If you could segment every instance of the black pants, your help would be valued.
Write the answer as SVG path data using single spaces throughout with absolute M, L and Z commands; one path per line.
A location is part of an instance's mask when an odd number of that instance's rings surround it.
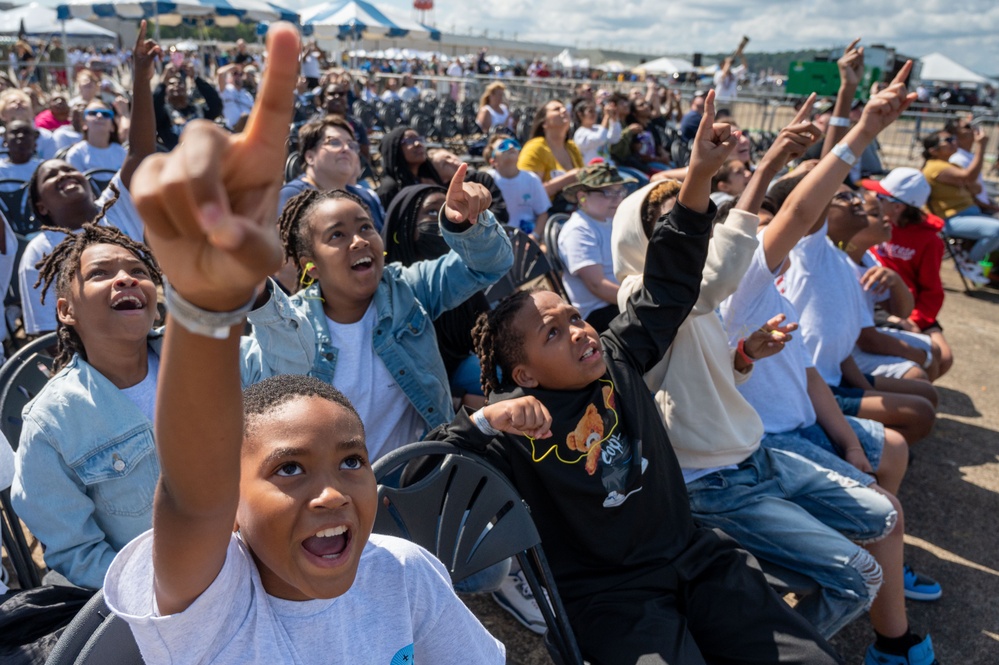
M 591 312 L 586 318 L 587 323 L 593 326 L 597 333 L 601 333 L 607 330 L 611 321 L 620 313 L 619 308 L 615 304 L 611 304 Z
M 773 664 L 830 665 L 843 662 L 811 625 L 792 610 L 769 586 L 755 559 L 719 530 L 697 529 L 686 551 L 673 563 L 678 579 L 678 589 L 657 593 L 636 590 L 602 593 L 583 603 L 575 603 L 568 607 L 571 623 L 584 658 L 593 665 L 672 665 Z

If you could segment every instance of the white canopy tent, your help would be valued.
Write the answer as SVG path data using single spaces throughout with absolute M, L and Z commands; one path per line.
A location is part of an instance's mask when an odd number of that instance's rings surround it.
M 940 53 L 932 53 L 920 59 L 921 64 L 919 79 L 926 81 L 932 81 L 952 83 L 965 83 L 988 84 L 992 81 L 987 78 L 978 74 Z
M 697 71 L 691 62 L 677 58 L 662 57 L 642 64 L 632 70 L 632 71 L 645 73 L 671 75 L 679 73 L 688 73 Z
M 59 36 L 91 38 L 106 38 L 114 41 L 117 36 L 114 32 L 84 20 L 78 19 L 72 19 L 65 21 L 65 30 L 62 22 L 58 19 L 56 9 L 36 3 L 33 3 L 0 12 L 0 34 L 7 35 L 15 35 L 19 34 L 22 24 L 26 33 L 31 36 Z

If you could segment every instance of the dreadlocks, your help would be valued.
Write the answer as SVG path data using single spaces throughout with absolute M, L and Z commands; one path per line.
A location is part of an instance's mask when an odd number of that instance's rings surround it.
M 312 256 L 313 251 L 306 221 L 314 209 L 323 202 L 333 200 L 348 200 L 357 203 L 370 215 L 370 209 L 360 197 L 346 190 L 316 190 L 310 189 L 291 197 L 286 203 L 280 215 L 278 222 L 279 231 L 286 255 L 298 269 L 300 258 Z
M 58 245 L 35 266 L 39 269 L 39 277 L 33 287 L 42 286 L 41 299 L 42 304 L 50 287 L 54 284 L 56 297 L 65 297 L 69 292 L 72 280 L 80 268 L 82 253 L 89 247 L 101 244 L 115 245 L 124 248 L 139 258 L 147 268 L 154 283 L 160 285 L 162 281 L 158 265 L 146 245 L 134 241 L 115 227 L 99 226 L 94 222 L 85 224 L 77 234 L 58 227 L 43 227 L 43 230 L 62 232 L 68 234 Z M 78 353 L 82 359 L 87 360 L 86 351 L 78 334 L 73 327 L 59 322 L 57 326 L 58 345 L 54 365 L 56 372 L 63 367 Z M 106 203 L 98 219 L 102 217 L 113 201 Z
M 495 309 L 480 314 L 472 331 L 472 335 L 475 351 L 480 361 L 481 371 L 481 382 L 484 394 L 487 398 L 501 386 L 497 370 L 497 366 L 507 381 L 511 379 L 513 367 L 523 361 L 523 338 L 513 326 L 514 318 L 524 304 L 531 296 L 532 291 L 518 291 L 500 300 Z

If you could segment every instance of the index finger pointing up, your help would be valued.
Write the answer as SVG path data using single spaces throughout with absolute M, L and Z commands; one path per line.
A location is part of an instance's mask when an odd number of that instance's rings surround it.
M 715 98 L 715 90 L 710 90 L 705 97 L 704 109 L 701 121 L 697 133 L 698 139 L 705 132 L 712 132 L 715 120 L 715 108 L 714 104 Z
M 449 185 L 445 200 L 449 203 L 453 201 L 458 196 L 463 194 L 463 185 L 467 169 L 467 163 L 462 163 L 456 171 Z
M 294 106 L 294 87 L 297 81 L 300 44 L 298 32 L 289 22 L 277 22 L 270 27 L 267 37 L 267 63 L 259 93 L 248 121 L 244 140 L 254 148 L 283 153 Z
M 809 117 L 817 94 L 813 92 L 809 96 L 799 109 L 791 124 L 794 125 L 804 121 Z

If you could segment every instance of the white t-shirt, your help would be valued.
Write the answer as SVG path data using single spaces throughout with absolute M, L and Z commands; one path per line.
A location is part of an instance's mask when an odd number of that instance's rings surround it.
M 365 428 L 367 447 L 370 460 L 374 461 L 386 453 L 418 440 L 425 427 L 423 420 L 375 351 L 372 340 L 377 313 L 372 302 L 359 322 L 351 324 L 340 324 L 326 318 L 333 346 L 340 350 L 336 360 L 333 385 L 347 397 L 356 409 Z
M 36 158 L 31 158 L 27 162 L 20 164 L 15 164 L 5 157 L 0 159 L 0 179 L 13 179 L 25 182 L 29 181 L 37 166 L 41 164 L 43 160 Z
M 495 111 L 491 106 L 487 105 L 485 107 L 491 118 L 491 128 L 499 126 L 506 126 L 510 118 L 510 111 L 506 104 L 501 104 L 499 112 Z
M 298 602 L 267 595 L 249 550 L 235 533 L 231 538 L 222 570 L 209 587 L 182 613 L 161 617 L 155 610 L 151 530 L 129 543 L 115 558 L 105 579 L 105 599 L 111 609 L 129 623 L 146 665 L 183 663 L 213 665 L 345 663 L 371 665 L 421 664 L 425 665 L 504 664 L 505 647 L 491 636 L 455 595 L 445 568 L 430 553 L 416 545 L 400 539 L 372 534 L 361 556 L 354 584 L 341 597 Z
M 791 263 L 789 269 L 778 281 L 778 289 L 795 307 L 799 314 L 800 334 L 818 372 L 829 385 L 838 386 L 842 380 L 841 363 L 850 356 L 862 328 L 874 326 L 872 314 L 850 258 L 843 252 L 836 248 L 826 234 L 827 224 L 818 231 L 801 239 L 790 253 Z
M 540 177 L 532 171 L 522 170 L 513 178 L 504 178 L 494 168 L 487 171 L 493 178 L 502 193 L 510 218 L 509 224 L 529 234 L 533 232 L 537 216 L 547 212 L 551 204 Z
M 83 140 L 83 134 L 74 130 L 72 125 L 65 125 L 58 128 L 52 132 L 53 138 L 57 151 L 70 146 L 78 142 Z
M 150 350 L 147 355 L 147 373 L 143 380 L 133 386 L 120 390 L 124 395 L 129 398 L 150 422 L 154 422 L 156 396 L 159 362 L 157 355 Z
M 622 124 L 616 120 L 611 123 L 610 129 L 600 124 L 595 124 L 589 128 L 580 126 L 573 135 L 573 141 L 580 150 L 584 165 L 589 164 L 593 159 L 600 158 L 611 164 L 614 163 L 609 154 L 609 147 L 619 141 L 622 133 Z
M 563 282 L 572 304 L 577 308 L 584 319 L 591 313 L 610 304 L 606 302 L 591 292 L 581 278 L 575 274 L 581 269 L 593 265 L 601 265 L 605 277 L 613 283 L 618 283 L 613 270 L 612 245 L 612 221 L 598 222 L 578 209 L 569 218 L 559 234 L 558 243 L 558 251 L 566 267 Z
M 956 152 L 949 158 L 949 162 L 963 169 L 969 167 L 975 157 L 971 152 L 958 147 Z M 988 195 L 988 191 L 984 179 L 983 175 L 980 171 L 978 178 L 978 183 L 982 190 L 975 196 L 976 201 L 981 204 L 989 204 L 990 200 Z
M 98 148 L 83 140 L 70 148 L 66 155 L 66 161 L 83 173 L 96 169 L 107 169 L 116 171 L 121 168 L 127 154 L 126 150 L 121 144 L 112 143 L 106 148 Z
M 746 70 L 746 66 L 740 65 L 735 67 L 730 68 L 730 74 L 726 77 L 720 68 L 714 75 L 714 82 L 717 101 L 731 101 L 736 99 L 738 95 L 738 82 L 740 78 Z
M 321 70 L 319 60 L 319 54 L 315 51 L 310 51 L 302 57 L 301 68 L 301 75 L 307 78 L 320 78 L 321 74 Z
M 230 129 L 234 127 L 243 114 L 249 114 L 252 110 L 254 103 L 254 98 L 248 91 L 242 88 L 237 88 L 231 83 L 226 85 L 221 94 L 223 105 L 223 114 L 227 125 Z
M 43 231 L 36 235 L 27 245 L 18 268 L 18 274 L 22 305 L 22 314 L 26 332 L 32 335 L 56 330 L 56 322 L 54 285 L 48 291 L 44 305 L 41 301 L 41 284 L 37 289 L 33 286 L 38 278 L 38 269 L 34 266 L 66 237 L 64 233 L 53 231 Z M 119 173 L 111 181 L 119 190 L 120 194 L 119 198 L 98 223 L 104 226 L 114 226 L 137 242 L 143 242 L 144 227 L 141 218 L 134 206 L 129 192 L 122 184 Z M 99 209 L 113 196 L 110 185 L 95 202 Z
M 757 362 L 749 379 L 738 386 L 740 392 L 760 415 L 766 433 L 780 433 L 815 424 L 816 416 L 807 392 L 807 379 L 806 370 L 812 363 L 800 335 L 795 334 L 781 352 Z M 788 322 L 798 321 L 798 316 L 792 304 L 778 292 L 773 280 L 780 270 L 771 272 L 767 265 L 764 249 L 765 228 L 758 236 L 759 243 L 749 267 L 736 292 L 722 303 L 720 309 L 729 339 L 730 346 L 735 347 L 740 338 L 745 338 L 779 313 L 785 313 Z

